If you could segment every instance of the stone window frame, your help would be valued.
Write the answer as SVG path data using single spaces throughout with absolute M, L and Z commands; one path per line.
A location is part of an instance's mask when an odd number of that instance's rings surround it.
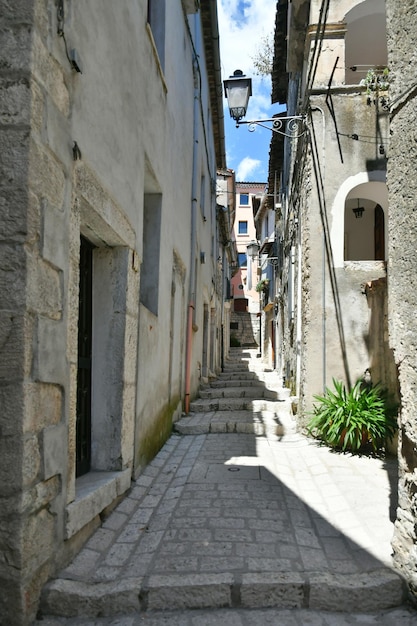
M 109 506 L 130 487 L 133 462 L 134 428 L 139 297 L 139 261 L 135 248 L 135 234 L 125 215 L 94 174 L 85 164 L 81 163 L 74 170 L 73 198 L 70 225 L 69 246 L 70 250 L 68 320 L 68 352 L 70 364 L 70 377 L 67 409 L 68 417 L 68 470 L 64 537 L 68 540 Z M 93 339 L 92 400 L 92 470 L 83 476 L 75 479 L 75 448 L 77 369 L 79 258 L 80 239 L 81 234 L 96 246 L 93 255 L 93 271 L 99 279 L 99 288 L 93 289 L 93 324 L 96 335 Z M 111 282 L 114 271 L 119 280 Z

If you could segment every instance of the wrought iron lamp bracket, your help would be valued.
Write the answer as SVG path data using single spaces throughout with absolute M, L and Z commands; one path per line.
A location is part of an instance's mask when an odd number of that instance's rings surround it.
M 260 126 L 274 132 L 290 138 L 298 138 L 305 134 L 306 130 L 306 119 L 302 116 L 285 116 L 287 117 L 269 118 L 258 120 L 239 120 L 235 123 L 237 128 L 243 124 L 248 125 L 249 132 L 253 132 L 256 128 L 256 126 Z

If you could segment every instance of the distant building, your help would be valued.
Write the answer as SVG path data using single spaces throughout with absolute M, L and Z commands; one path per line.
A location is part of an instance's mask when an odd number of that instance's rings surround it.
M 278 257 L 278 244 L 276 233 L 275 214 L 280 208 L 277 195 L 277 185 L 272 186 L 271 193 L 264 193 L 255 215 L 255 226 L 259 245 L 258 260 L 258 290 L 261 314 L 260 319 L 260 356 L 264 365 L 271 369 L 279 367 L 277 343 L 277 332 L 276 325 L 278 309 L 278 299 L 276 295 L 280 269 L 280 257 Z
M 257 240 L 254 217 L 261 202 L 261 198 L 265 191 L 265 183 L 253 182 L 236 182 L 236 211 L 233 229 L 233 236 L 236 243 L 237 257 L 237 268 L 231 280 L 231 287 L 233 302 L 233 311 L 231 321 L 231 341 L 241 345 L 259 345 L 259 293 L 256 288 L 259 281 L 258 266 L 258 259 L 252 260 L 247 251 L 247 247 L 249 243 Z

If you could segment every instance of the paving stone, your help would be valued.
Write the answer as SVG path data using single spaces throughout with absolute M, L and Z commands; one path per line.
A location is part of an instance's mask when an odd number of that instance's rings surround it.
M 87 547 L 79 553 L 68 567 L 63 570 L 63 577 L 77 579 L 88 574 L 95 569 L 98 560 L 100 556 L 100 553 Z
M 119 530 L 129 519 L 128 515 L 121 513 L 117 510 L 114 510 L 110 515 L 103 523 L 102 527 L 106 529 Z

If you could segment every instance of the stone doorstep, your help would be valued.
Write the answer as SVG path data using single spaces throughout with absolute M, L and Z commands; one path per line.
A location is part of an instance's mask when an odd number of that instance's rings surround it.
M 125 493 L 131 487 L 131 468 L 116 472 L 90 472 L 76 480 L 76 499 L 66 507 L 66 515 L 65 538 L 67 539 L 71 537 L 99 514 L 107 507 L 115 501 L 117 497 Z
M 207 608 L 216 609 L 224 607 L 261 608 L 273 607 L 278 609 L 301 608 L 329 611 L 358 611 L 364 613 L 401 606 L 406 598 L 405 583 L 398 574 L 388 568 L 371 572 L 351 575 L 333 575 L 329 573 L 314 573 L 306 574 L 289 572 L 247 573 L 240 576 L 229 573 L 152 575 L 148 577 L 121 579 L 117 582 L 89 584 L 62 579 L 54 580 L 45 586 L 41 600 L 41 614 L 67 617 L 104 617 L 150 610 L 173 610 Z

